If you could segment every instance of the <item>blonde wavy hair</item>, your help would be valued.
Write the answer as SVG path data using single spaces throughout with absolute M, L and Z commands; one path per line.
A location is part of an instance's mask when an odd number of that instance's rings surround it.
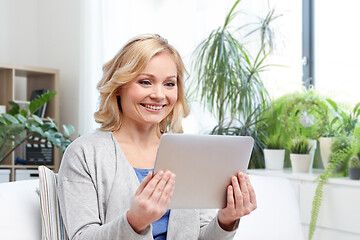
M 169 44 L 166 40 L 158 35 L 148 34 L 138 36 L 132 39 L 108 62 L 103 67 L 103 76 L 96 87 L 100 93 L 99 109 L 94 114 L 96 122 L 101 124 L 100 130 L 109 131 L 114 131 L 120 128 L 122 124 L 122 113 L 120 105 L 121 99 L 117 97 L 119 88 L 131 81 L 141 74 L 152 57 L 160 53 L 165 52 L 169 53 L 173 56 L 177 69 L 177 79 L 178 99 L 169 115 L 159 123 L 159 130 L 161 134 L 168 131 L 175 133 L 183 133 L 181 123 L 183 118 L 189 114 L 189 107 L 185 98 L 184 81 L 185 72 L 188 75 L 180 55 L 174 47 Z

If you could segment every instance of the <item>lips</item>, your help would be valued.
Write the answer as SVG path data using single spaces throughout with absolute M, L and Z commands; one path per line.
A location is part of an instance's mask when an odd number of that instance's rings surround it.
M 167 105 L 157 105 L 145 104 L 141 104 L 141 106 L 142 106 L 149 109 L 154 110 L 160 110 L 166 106 Z

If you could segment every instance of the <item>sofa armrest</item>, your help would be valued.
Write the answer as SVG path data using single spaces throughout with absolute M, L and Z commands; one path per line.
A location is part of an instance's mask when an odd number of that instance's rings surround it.
M 25 240 L 23 239 L 32 240 L 37 240 L 41 239 L 41 225 L 40 204 L 38 190 L 39 180 L 26 180 L 24 181 L 20 181 L 0 184 L 0 239 Z

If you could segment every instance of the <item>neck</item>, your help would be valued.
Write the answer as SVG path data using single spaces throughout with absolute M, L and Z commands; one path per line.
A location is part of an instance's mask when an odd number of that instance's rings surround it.
M 160 135 L 159 131 L 159 127 L 157 125 L 145 126 L 140 126 L 135 124 L 131 124 L 129 125 L 125 123 L 118 130 L 114 131 L 114 135 L 119 139 L 124 142 L 130 143 L 146 147 L 147 146 L 152 145 L 155 143 L 157 144 L 159 140 Z

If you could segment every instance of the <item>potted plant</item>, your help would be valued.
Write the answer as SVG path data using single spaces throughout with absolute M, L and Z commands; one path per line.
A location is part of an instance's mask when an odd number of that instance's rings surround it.
M 311 157 L 312 157 L 310 153 L 311 149 L 308 139 L 304 138 L 299 138 L 295 140 L 290 144 L 290 159 L 293 173 L 298 173 L 309 172 L 311 161 Z
M 328 117 L 328 107 L 323 99 L 314 89 L 311 88 L 305 89 L 301 92 L 297 92 L 285 95 L 275 100 L 276 108 L 280 110 L 280 114 L 278 116 L 278 120 L 284 128 L 287 135 L 292 139 L 303 138 L 301 137 L 307 138 L 309 143 L 312 147 L 311 153 L 311 161 L 310 168 L 312 168 L 314 159 L 315 152 L 317 145 L 317 141 L 324 131 L 325 126 L 324 125 Z
M 285 152 L 286 144 L 281 136 L 282 135 L 270 135 L 266 140 L 266 147 L 264 150 L 264 152 L 265 168 L 269 170 L 282 170 L 284 167 Z
M 356 180 L 360 179 L 360 160 L 358 156 L 352 156 L 349 160 L 348 166 L 349 178 L 355 180 Z
M 348 136 L 352 134 L 358 121 L 358 118 L 360 114 L 360 103 L 356 104 L 354 108 L 350 112 L 345 111 L 334 101 L 328 98 L 326 101 L 329 107 L 329 116 L 325 123 L 325 130 L 323 135 L 319 138 L 320 146 L 320 151 L 323 164 L 325 169 L 326 169 L 330 160 L 331 149 L 332 141 L 335 136 L 342 135 L 348 135 Z
M 246 36 L 250 34 L 239 34 L 238 30 L 244 30 L 249 24 L 236 28 L 236 31 L 231 31 L 231 23 L 238 13 L 235 9 L 241 0 L 237 0 L 226 17 L 224 24 L 211 32 L 208 37 L 199 44 L 194 53 L 192 66 L 194 74 L 190 88 L 190 92 L 199 94 L 201 102 L 210 109 L 217 119 L 217 124 L 210 133 L 212 134 L 225 135 L 245 135 L 252 136 L 255 141 L 253 153 L 249 166 L 250 168 L 263 167 L 263 152 L 264 144 L 261 140 L 262 129 L 259 130 L 257 124 L 261 120 L 259 117 L 265 105 L 269 98 L 266 89 L 259 74 L 269 66 L 264 62 L 269 53 L 264 53 L 265 47 L 271 41 L 267 38 L 262 38 L 261 45 L 253 58 L 244 43 L 245 39 L 240 39 L 237 35 Z M 260 28 L 257 28 L 249 33 L 265 31 L 268 36 L 273 36 L 269 24 L 278 17 L 271 9 L 271 13 L 259 24 Z
M 71 142 L 69 136 L 74 132 L 74 128 L 70 125 L 67 126 L 63 125 L 63 134 L 58 129 L 57 124 L 53 122 L 53 120 L 49 118 L 45 121 L 33 113 L 56 95 L 55 90 L 40 96 L 39 98 L 35 99 L 26 105 L 25 109 L 20 109 L 20 106 L 14 102 L 8 102 L 12 107 L 8 113 L 0 113 L 0 163 L 12 153 L 17 148 L 23 143 L 30 138 L 38 135 L 50 142 L 55 146 L 62 149 L 63 152 Z

